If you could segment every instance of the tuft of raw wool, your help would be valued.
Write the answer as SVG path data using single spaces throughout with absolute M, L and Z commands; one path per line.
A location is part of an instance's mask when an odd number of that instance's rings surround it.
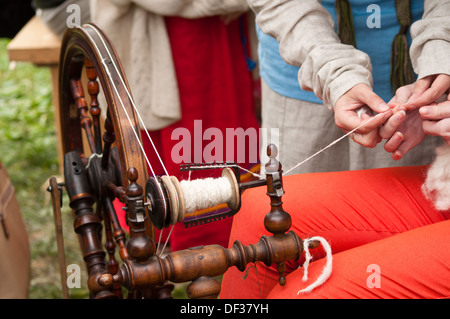
M 436 209 L 443 211 L 450 209 L 450 146 L 446 144 L 436 148 L 436 158 L 430 166 L 424 183 L 422 186 L 422 190 L 427 199 L 433 202 Z

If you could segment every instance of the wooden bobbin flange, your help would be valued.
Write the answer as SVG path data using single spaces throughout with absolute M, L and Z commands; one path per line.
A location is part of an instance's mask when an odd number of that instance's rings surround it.
M 238 209 L 240 205 L 240 194 L 239 185 L 235 175 L 232 170 L 232 169 L 228 168 L 224 168 L 222 172 L 222 177 L 226 177 L 228 179 L 232 189 L 232 196 L 229 202 L 226 203 L 229 208 L 233 210 Z
M 173 179 L 169 176 L 166 175 L 161 177 L 161 179 L 166 189 L 169 201 L 169 207 L 170 205 L 169 213 L 170 215 L 168 220 L 170 223 L 170 225 L 174 225 L 178 221 L 179 207 L 179 197 L 177 193 L 177 191 L 173 183 Z
M 153 224 L 157 229 L 161 229 L 164 227 L 168 227 L 170 205 L 168 201 L 166 188 L 161 181 L 161 178 L 157 177 L 158 178 L 148 178 L 145 189 L 146 196 L 151 204 L 149 208 L 149 216 Z
M 181 188 L 179 180 L 174 176 L 171 176 L 172 183 L 174 186 L 176 190 L 178 197 L 178 205 L 179 203 L 178 212 L 178 220 L 176 221 L 180 222 L 184 220 L 185 213 L 186 211 L 185 200 L 184 195 Z

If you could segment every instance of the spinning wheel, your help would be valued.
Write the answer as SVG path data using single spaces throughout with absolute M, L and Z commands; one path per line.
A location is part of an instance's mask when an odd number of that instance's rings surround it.
M 125 234 L 121 229 L 114 210 L 113 201 L 116 197 L 125 202 L 125 190 L 122 186 L 128 185 L 128 176 L 140 185 L 145 185 L 148 176 L 142 148 L 138 144 L 140 140 L 139 124 L 134 110 L 131 94 L 120 63 L 112 46 L 101 30 L 92 25 L 81 28 L 74 28 L 63 38 L 60 68 L 60 104 L 62 145 L 65 156 L 64 168 L 66 180 L 66 188 L 69 194 L 71 205 L 75 212 L 75 230 L 79 232 L 90 233 L 85 244 L 82 243 L 82 250 L 85 249 L 85 258 L 89 272 L 102 272 L 104 267 L 97 264 L 99 259 L 104 259 L 104 254 L 98 233 L 101 227 L 100 222 L 103 218 L 108 242 L 107 247 L 110 259 L 109 266 L 114 273 L 118 264 L 114 260 L 114 247 L 112 233 L 120 246 L 120 254 L 123 259 L 129 258 L 125 245 Z M 100 92 L 104 96 L 106 112 L 103 129 L 99 99 Z M 91 102 L 87 104 L 82 77 L 84 70 L 88 78 L 87 89 Z M 145 233 L 153 238 L 153 230 L 147 218 L 145 219 Z M 95 297 L 111 296 L 108 292 Z M 91 263 L 95 269 L 89 269 Z M 130 172 L 125 168 L 133 168 Z
M 93 25 L 87 25 L 66 31 L 62 44 L 60 71 L 61 132 L 63 141 L 65 187 L 73 210 L 75 231 L 79 236 L 81 249 L 89 276 L 88 287 L 93 298 L 122 298 L 122 286 L 128 291 L 128 298 L 170 298 L 171 282 L 192 282 L 188 287 L 188 296 L 194 298 L 217 297 L 220 291 L 220 284 L 212 278 L 222 274 L 233 265 L 243 272 L 249 263 L 260 261 L 267 265 L 278 264 L 279 283 L 284 284 L 285 261 L 299 258 L 303 250 L 303 241 L 289 229 L 291 225 L 290 215 L 283 210 L 281 198 L 283 194 L 281 165 L 276 160 L 276 148 L 271 145 L 268 149 L 269 161 L 266 165 L 266 178 L 254 182 L 240 183 L 239 167 L 232 163 L 184 166 L 186 170 L 223 168 L 222 177 L 207 183 L 220 183 L 229 196 L 226 200 L 229 210 L 212 216 L 195 218 L 185 222 L 185 216 L 195 197 L 184 189 L 182 183 L 172 176 L 148 176 L 148 169 L 152 170 L 141 144 L 139 115 L 135 110 L 133 99 L 119 60 L 112 45 L 100 29 Z M 263 222 L 266 228 L 274 236 L 262 236 L 260 241 L 254 245 L 244 246 L 238 241 L 229 249 L 214 245 L 173 252 L 164 257 L 155 255 L 154 227 L 161 228 L 183 221 L 189 226 L 210 222 L 236 214 L 240 207 L 240 195 L 246 188 L 266 186 L 270 202 L 269 212 Z M 122 230 L 113 205 L 115 199 L 125 204 L 126 218 L 129 228 L 129 235 Z M 118 246 L 121 264 L 115 259 L 115 247 Z M 83 71 L 87 77 L 87 96 L 83 84 Z M 106 104 L 99 106 L 100 95 Z M 53 185 L 52 192 L 58 191 Z

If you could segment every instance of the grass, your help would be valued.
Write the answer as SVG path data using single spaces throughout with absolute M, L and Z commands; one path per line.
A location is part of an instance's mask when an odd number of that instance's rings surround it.
M 18 200 L 26 228 L 30 245 L 31 261 L 31 276 L 29 292 L 29 298 L 36 299 L 62 298 L 55 233 L 50 195 L 46 190 L 49 177 L 59 175 L 57 148 L 57 139 L 55 131 L 55 123 L 53 111 L 51 79 L 49 69 L 37 67 L 29 63 L 18 63 L 12 68 L 8 57 L 6 47 L 9 40 L 0 38 L 0 160 L 6 168 L 15 188 L 15 194 Z M 64 211 L 64 227 L 67 264 L 74 263 L 83 265 L 74 235 L 70 213 Z M 71 297 L 76 298 L 88 296 L 83 285 L 80 289 L 74 288 L 70 290 Z

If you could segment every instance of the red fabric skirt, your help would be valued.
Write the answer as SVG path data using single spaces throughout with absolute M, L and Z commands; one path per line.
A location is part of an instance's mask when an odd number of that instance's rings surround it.
M 421 189 L 426 171 L 424 167 L 402 167 L 343 172 L 306 174 L 283 177 L 284 186 L 283 207 L 292 217 L 292 229 L 303 239 L 315 236 L 324 237 L 330 245 L 333 253 L 333 269 L 329 279 L 310 293 L 297 295 L 298 291 L 313 283 L 324 269 L 325 262 L 324 251 L 321 247 L 310 250 L 314 261 L 309 265 L 307 282 L 302 282 L 304 257 L 287 265 L 287 284 L 283 287 L 279 286 L 276 267 L 267 267 L 261 263 L 257 263 L 257 273 L 253 267 L 246 278 L 233 266 L 223 277 L 221 298 L 413 298 L 442 298 L 450 296 L 450 217 L 449 212 L 438 212 L 423 195 Z M 270 235 L 264 228 L 263 219 L 269 208 L 266 192 L 264 186 L 244 192 L 241 211 L 235 216 L 231 233 L 230 244 L 239 239 L 245 245 L 257 243 L 261 235 Z
M 212 17 L 197 19 L 186 19 L 175 17 L 167 17 L 166 21 L 178 83 L 181 105 L 182 119 L 166 128 L 150 132 L 151 137 L 169 174 L 187 180 L 187 173 L 180 172 L 180 165 L 197 161 L 205 162 L 209 159 L 202 156 L 202 152 L 211 141 L 211 137 L 204 136 L 205 131 L 211 128 L 216 132 L 220 131 L 225 138 L 227 128 L 258 129 L 258 124 L 254 109 L 253 89 L 254 85 L 246 59 L 248 48 L 242 36 L 246 33 L 246 22 L 242 19 L 238 19 L 228 24 L 223 23 L 220 17 Z M 227 245 L 232 221 L 232 217 L 224 220 L 186 229 L 181 222 L 176 225 L 170 237 L 171 250 L 179 250 L 194 246 L 213 244 Z M 177 129 L 190 132 L 190 158 L 181 163 L 175 162 L 171 152 L 180 146 L 181 136 L 172 136 Z M 145 150 L 156 174 L 160 175 L 164 172 L 144 131 L 142 135 Z M 199 178 L 212 175 L 211 170 L 204 173 L 194 173 L 191 178 Z M 225 161 L 227 143 L 232 143 L 224 138 L 222 152 Z M 247 160 L 239 165 L 247 168 L 255 164 Z M 169 234 L 169 229 L 163 229 L 163 239 Z M 258 154 L 257 145 L 251 145 Z

